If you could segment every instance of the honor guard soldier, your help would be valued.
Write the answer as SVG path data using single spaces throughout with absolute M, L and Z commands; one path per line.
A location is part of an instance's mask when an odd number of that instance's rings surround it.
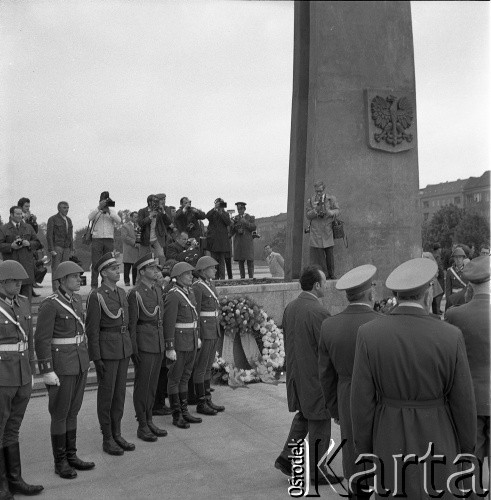
M 445 310 L 452 306 L 461 305 L 465 303 L 465 291 L 468 281 L 463 275 L 464 267 L 464 260 L 466 257 L 465 251 L 460 247 L 456 247 L 451 256 L 453 258 L 454 262 L 452 266 L 448 268 L 446 273 L 445 292 L 446 299 Z
M 58 291 L 44 300 L 40 306 L 35 337 L 35 346 L 39 369 L 48 390 L 49 402 L 48 406 L 51 417 L 51 437 L 55 466 L 55 473 L 66 479 L 74 479 L 77 475 L 76 470 L 88 470 L 95 467 L 95 463 L 82 461 L 76 454 L 77 417 L 82 404 L 89 365 L 89 358 L 86 340 L 82 299 L 77 292 L 80 288 L 82 268 L 73 262 L 67 261 L 60 264 L 54 274 L 53 279 L 61 282 Z
M 5 500 L 14 500 L 12 494 L 19 493 L 26 495 L 35 495 L 44 490 L 43 486 L 27 484 L 22 477 L 19 441 L 19 430 L 30 398 L 35 368 L 32 324 L 30 307 L 28 299 L 19 295 L 23 280 L 28 276 L 22 265 L 16 261 L 8 260 L 0 264 L 0 430 L 0 499 Z
M 126 390 L 127 371 L 132 350 L 131 340 L 128 328 L 129 317 L 128 302 L 125 292 L 116 285 L 120 278 L 119 264 L 114 257 L 113 253 L 107 253 L 97 262 L 96 267 L 102 278 L 102 285 L 97 290 L 93 290 L 89 296 L 87 304 L 86 329 L 90 359 L 94 361 L 96 369 L 98 382 L 97 405 L 97 413 L 103 436 L 103 451 L 111 455 L 123 455 L 124 451 L 131 451 L 135 449 L 135 445 L 126 441 L 121 435 L 121 421 L 123 416 Z
M 341 431 L 341 439 L 346 441 L 343 450 L 343 465 L 344 477 L 349 478 L 354 474 L 363 470 L 363 466 L 354 465 L 357 455 L 354 448 L 351 420 L 351 407 L 350 403 L 351 383 L 355 353 L 357 333 L 360 326 L 381 316 L 373 310 L 373 303 L 372 280 L 377 270 L 375 266 L 368 264 L 354 268 L 342 276 L 336 283 L 336 290 L 345 291 L 349 303 L 345 310 L 335 316 L 327 318 L 322 322 L 319 346 L 319 376 L 327 407 L 332 418 L 339 420 Z M 356 498 L 368 498 L 369 494 L 363 492 L 360 486 L 350 493 L 356 494 Z
M 135 383 L 133 395 L 134 406 L 138 423 L 137 437 L 145 441 L 153 442 L 159 437 L 167 436 L 167 431 L 156 426 L 152 419 L 152 413 L 164 351 L 164 342 L 162 318 L 163 314 L 162 288 L 156 283 L 158 268 L 158 263 L 151 252 L 139 259 L 135 264 L 140 278 L 136 286 L 130 292 L 128 297 L 129 307 L 129 328 L 133 351 L 132 358 L 135 365 Z
M 213 415 L 226 409 L 222 406 L 216 405 L 211 401 L 211 369 L 215 358 L 217 341 L 220 336 L 219 314 L 220 310 L 216 289 L 212 281 L 216 274 L 217 261 L 209 256 L 203 256 L 198 261 L 195 270 L 199 277 L 193 284 L 192 288 L 196 299 L 196 308 L 199 318 L 199 337 L 201 341 L 201 348 L 198 352 L 194 368 L 194 375 L 195 393 L 198 400 L 197 413 L 208 415 Z
M 164 308 L 164 327 L 166 358 L 168 369 L 168 391 L 173 419 L 173 424 L 180 428 L 189 428 L 189 423 L 200 423 L 203 419 L 192 416 L 188 411 L 187 390 L 197 350 L 202 345 L 198 335 L 198 315 L 196 309 L 196 303 L 191 285 L 193 280 L 192 272 L 194 267 L 187 263 L 181 262 L 175 265 L 171 272 L 171 277 L 176 283 L 165 297 Z

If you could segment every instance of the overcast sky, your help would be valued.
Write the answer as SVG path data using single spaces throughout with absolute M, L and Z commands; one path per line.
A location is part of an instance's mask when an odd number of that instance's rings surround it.
M 287 196 L 293 57 L 293 2 L 210 2 L 99 0 L 1 0 L 0 7 L 0 213 L 6 222 L 9 208 L 23 195 L 31 198 L 32 210 L 42 222 L 55 213 L 58 200 L 68 200 L 75 229 L 84 226 L 88 212 L 97 205 L 100 192 L 108 189 L 118 208 L 135 210 L 145 206 L 147 193 L 166 192 L 169 204 L 178 206 L 180 196 L 190 196 L 194 205 L 207 211 L 219 195 L 231 204 L 239 200 L 248 202 L 248 211 L 258 216 L 274 215 L 287 210 Z M 489 167 L 490 112 L 489 41 L 489 2 L 412 2 L 417 98 L 420 185 L 480 175 Z

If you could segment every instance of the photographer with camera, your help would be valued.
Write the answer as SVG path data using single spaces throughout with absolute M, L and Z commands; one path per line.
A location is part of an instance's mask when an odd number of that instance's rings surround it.
M 231 263 L 230 259 L 231 249 L 229 232 L 232 222 L 226 209 L 228 204 L 221 198 L 217 198 L 214 203 L 214 207 L 205 215 L 209 222 L 207 233 L 207 248 L 211 253 L 213 258 L 219 263 L 216 279 L 225 279 L 225 265 L 228 258 L 230 264 L 227 263 L 227 268 L 230 267 L 227 271 L 230 279 L 232 279 L 231 270 Z
M 141 241 L 139 251 L 139 258 L 153 251 L 157 259 L 159 259 L 160 265 L 164 264 L 166 258 L 164 249 L 166 244 L 167 231 L 172 229 L 173 225 L 171 220 L 165 209 L 165 198 L 160 198 L 156 195 L 152 194 L 147 197 L 147 207 L 139 210 L 138 215 L 138 224 L 141 229 Z
M 35 281 L 35 266 L 34 253 L 43 246 L 37 236 L 32 226 L 24 222 L 22 209 L 17 206 L 10 207 L 10 221 L 0 227 L 0 251 L 4 261 L 10 260 L 14 260 L 20 263 L 28 274 L 28 278 L 23 279 L 20 293 L 28 297 L 30 303 L 32 299 L 33 284 Z
M 18 207 L 22 208 L 22 213 L 23 220 L 33 228 L 36 234 L 38 233 L 38 229 L 37 218 L 35 215 L 30 212 L 30 199 L 25 197 L 21 197 L 18 202 Z
M 233 238 L 233 257 L 235 261 L 238 261 L 241 280 L 245 278 L 245 261 L 247 261 L 248 277 L 253 279 L 254 273 L 254 250 L 253 239 L 258 236 L 256 230 L 255 217 L 245 213 L 246 202 L 238 202 L 234 204 L 237 206 L 238 215 L 232 218 L 232 224 L 230 233 Z
M 115 202 L 110 198 L 108 190 L 101 193 L 98 207 L 89 214 L 88 218 L 92 223 L 92 227 L 91 258 L 92 262 L 91 283 L 92 290 L 98 288 L 98 278 L 99 274 L 96 270 L 96 264 L 104 254 L 114 251 L 114 228 L 115 224 L 120 224 L 121 220 L 115 208 Z
M 180 208 L 177 210 L 175 218 L 175 223 L 179 233 L 186 232 L 189 238 L 193 238 L 198 241 L 203 236 L 201 228 L 200 221 L 206 218 L 206 214 L 202 211 L 196 208 L 191 206 L 191 200 L 184 196 L 180 201 Z
M 336 279 L 334 272 L 334 242 L 332 224 L 335 216 L 339 214 L 339 206 L 334 196 L 325 193 L 325 185 L 323 181 L 318 181 L 313 184 L 315 192 L 312 197 L 308 199 L 306 210 L 306 217 L 310 222 L 309 229 L 304 232 L 310 232 L 310 265 L 319 265 L 326 275 L 327 279 Z

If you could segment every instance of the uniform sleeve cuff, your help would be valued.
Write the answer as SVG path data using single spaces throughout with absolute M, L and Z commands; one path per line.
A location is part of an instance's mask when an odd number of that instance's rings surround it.
M 42 360 L 38 360 L 38 363 L 39 371 L 42 375 L 43 374 L 54 371 L 52 360 L 51 358 L 47 358 L 49 359 Z
M 175 340 L 171 339 L 165 341 L 165 350 L 175 350 L 174 341 Z

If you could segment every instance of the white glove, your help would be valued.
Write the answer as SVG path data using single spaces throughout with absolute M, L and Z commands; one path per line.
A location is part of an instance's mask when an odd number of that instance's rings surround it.
M 174 361 L 177 359 L 176 351 L 172 349 L 173 350 L 167 350 L 166 353 L 166 357 L 171 360 Z
M 200 349 L 202 344 L 202 342 L 200 338 L 198 338 L 198 342 L 197 349 Z
M 43 382 L 47 385 L 54 385 L 59 386 L 60 382 L 58 377 L 55 372 L 51 372 L 43 374 Z

